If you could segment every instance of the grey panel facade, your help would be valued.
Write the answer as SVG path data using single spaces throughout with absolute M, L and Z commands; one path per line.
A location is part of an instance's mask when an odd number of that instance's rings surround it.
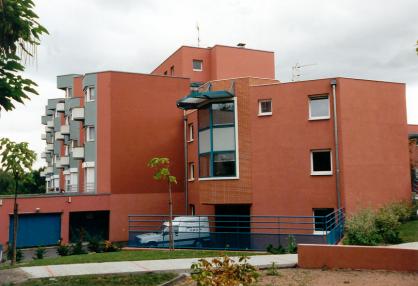
M 57 118 L 54 118 L 54 132 L 56 132 L 60 131 L 61 125 L 61 120 L 58 116 Z
M 65 75 L 57 76 L 57 88 L 61 89 L 68 88 L 72 88 L 73 86 L 73 78 L 80 75 L 76 74 L 68 74 L 70 75 Z
M 69 122 L 70 128 L 70 138 L 71 140 L 75 140 L 79 141 L 80 139 L 80 127 L 81 123 L 76 121 L 70 120 L 70 124 Z
M 85 151 L 85 157 L 84 161 L 87 162 L 91 162 L 96 160 L 96 146 L 95 141 L 91 142 L 86 142 L 85 144 L 85 148 L 84 153 Z
M 97 130 L 96 126 L 97 120 L 97 102 L 98 98 L 97 81 L 97 74 L 86 74 L 83 79 L 83 89 L 92 86 L 95 88 L 95 92 L 96 98 L 94 101 L 85 102 L 85 115 L 84 126 L 94 126 L 96 130 L 96 137 L 97 135 Z M 85 157 L 84 162 L 96 162 L 96 141 L 97 140 L 89 142 L 85 142 L 85 146 L 84 153 Z

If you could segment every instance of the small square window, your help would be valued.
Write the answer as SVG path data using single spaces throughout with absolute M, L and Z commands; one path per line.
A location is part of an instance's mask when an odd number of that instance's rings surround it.
M 189 131 L 188 142 L 193 142 L 194 140 L 194 127 L 193 123 L 192 123 L 188 125 L 189 128 L 188 129 Z
M 311 151 L 311 175 L 332 175 L 332 165 L 331 150 L 315 150 Z
M 328 119 L 330 118 L 329 97 L 327 96 L 316 96 L 314 97 L 310 97 L 309 100 L 309 120 L 315 120 Z
M 86 129 L 86 141 L 89 142 L 95 141 L 95 127 L 93 126 L 87 126 Z
M 259 103 L 259 110 L 258 115 L 261 116 L 265 116 L 272 115 L 272 100 L 270 99 L 268 100 L 260 100 Z
M 193 60 L 192 64 L 193 66 L 193 71 L 202 71 L 203 69 L 203 61 L 201 60 Z
M 194 181 L 195 177 L 194 173 L 195 174 L 194 168 L 195 164 L 193 163 L 189 163 L 189 175 L 188 180 L 190 181 Z

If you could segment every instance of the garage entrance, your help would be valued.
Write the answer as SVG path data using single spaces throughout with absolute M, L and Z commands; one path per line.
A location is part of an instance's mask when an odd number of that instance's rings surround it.
M 102 240 L 109 240 L 109 211 L 92 211 L 90 212 L 70 212 L 69 227 L 70 231 L 69 236 L 70 242 L 77 242 L 80 240 L 85 241 L 91 238 Z
M 41 214 L 19 214 L 18 219 L 17 248 L 27 247 L 56 245 L 61 237 L 61 213 L 43 213 Z M 9 239 L 10 243 L 13 239 L 14 224 L 13 221 L 13 215 L 10 215 Z

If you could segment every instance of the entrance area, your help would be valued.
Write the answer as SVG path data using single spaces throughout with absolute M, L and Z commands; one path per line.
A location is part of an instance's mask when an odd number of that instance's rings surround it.
M 70 235 L 70 242 L 85 241 L 89 239 L 108 240 L 109 238 L 109 211 L 94 211 L 90 212 L 71 212 L 69 221 Z

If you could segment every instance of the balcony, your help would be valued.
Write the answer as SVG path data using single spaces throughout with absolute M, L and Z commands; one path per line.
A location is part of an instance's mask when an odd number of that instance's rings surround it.
M 54 126 L 54 120 L 50 120 L 46 122 L 48 123 L 47 124 L 46 127 L 51 128 L 55 127 Z
M 57 112 L 65 112 L 65 104 L 63 103 L 57 103 L 56 108 Z
M 62 125 L 61 128 L 61 134 L 64 135 L 69 135 L 70 133 L 70 126 L 68 125 Z
M 54 144 L 52 144 L 48 143 L 47 145 L 46 143 L 46 150 L 45 148 L 46 152 L 52 152 L 54 149 Z
M 74 120 L 83 121 L 84 119 L 84 108 L 82 107 L 76 107 L 78 108 L 73 108 L 71 111 L 71 119 Z
M 46 177 L 46 172 L 45 171 L 41 171 L 40 173 L 40 177 Z
M 68 192 L 78 192 L 78 185 L 74 184 L 69 184 L 71 185 L 67 185 L 65 188 L 65 191 Z
M 53 167 L 51 166 L 49 166 L 45 168 L 45 173 L 48 174 L 52 174 L 53 172 Z
M 69 158 L 68 156 L 62 156 L 60 159 L 60 164 L 63 166 L 68 166 L 70 165 Z
M 84 147 L 73 147 L 72 150 L 72 157 L 75 159 L 84 159 Z
M 94 182 L 92 183 L 85 183 L 85 187 L 84 192 L 95 192 L 95 184 Z
M 41 140 L 46 140 L 46 135 L 47 134 L 43 133 L 41 135 Z
M 46 159 L 47 155 L 46 156 L 46 152 L 42 152 L 41 154 L 41 158 Z
M 59 131 L 57 132 L 55 132 L 55 140 L 64 140 L 64 135 Z
M 61 163 L 60 160 L 61 159 L 57 159 L 55 163 L 55 167 L 58 169 L 60 169 L 64 168 Z

